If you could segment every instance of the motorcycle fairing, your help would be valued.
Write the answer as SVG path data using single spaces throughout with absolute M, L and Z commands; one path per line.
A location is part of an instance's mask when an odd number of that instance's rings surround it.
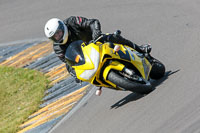
M 120 50 L 117 52 L 114 51 L 113 48 L 109 47 L 110 44 L 108 43 L 104 43 L 102 46 L 102 54 L 104 55 L 106 54 L 111 56 L 113 60 L 114 59 L 123 60 L 131 63 L 136 67 L 142 76 L 143 78 L 147 80 L 149 77 L 149 73 L 151 69 L 151 66 L 147 59 L 143 57 L 139 57 L 137 54 L 139 53 L 137 51 L 129 47 L 121 45 L 122 44 L 115 44 L 114 42 L 114 45 L 118 45 L 120 46 Z
M 93 77 L 97 70 L 99 66 L 100 59 L 100 55 L 98 51 L 96 49 L 92 48 L 91 49 L 90 54 L 90 58 L 91 60 L 90 61 L 93 65 L 93 69 L 88 70 L 84 70 L 80 75 L 80 78 L 87 80 L 89 80 Z M 89 59 L 86 61 L 87 62 Z
M 125 47 L 131 56 L 132 59 L 131 60 L 132 64 L 134 64 L 134 66 L 138 69 L 141 74 L 143 78 L 147 80 L 149 78 L 149 74 L 151 69 L 151 65 L 147 59 L 143 56 L 137 56 L 141 54 L 135 50 L 128 47 Z
M 84 81 L 91 82 L 92 82 L 93 79 L 94 81 L 95 75 L 95 74 L 97 71 L 99 67 L 100 59 L 99 47 L 94 44 L 89 44 L 93 46 L 92 47 L 84 46 L 86 47 L 81 47 L 84 55 L 85 60 L 85 64 L 77 66 L 73 66 L 73 67 L 76 71 L 76 74 L 78 78 Z

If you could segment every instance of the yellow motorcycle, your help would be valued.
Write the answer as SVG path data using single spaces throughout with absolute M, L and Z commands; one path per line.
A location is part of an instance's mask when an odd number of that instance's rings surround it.
M 158 79 L 164 76 L 165 72 L 165 66 L 159 61 L 154 58 L 149 54 L 143 55 L 145 54 L 140 53 L 133 49 L 127 46 L 124 46 L 120 44 L 116 44 L 111 42 L 107 42 L 103 43 L 99 41 L 102 36 L 95 41 L 94 41 L 86 45 L 83 41 L 79 40 L 74 42 L 70 44 L 66 50 L 65 58 L 67 63 L 75 70 L 77 78 L 83 81 L 88 82 L 96 86 L 103 87 L 112 88 L 118 90 L 128 90 L 134 92 L 143 94 L 148 93 L 152 91 L 152 86 L 150 82 L 150 78 L 154 79 Z

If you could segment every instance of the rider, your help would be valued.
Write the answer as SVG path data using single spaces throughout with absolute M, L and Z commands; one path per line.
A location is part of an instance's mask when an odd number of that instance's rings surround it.
M 73 42 L 73 41 L 82 40 L 87 44 L 89 41 L 97 39 L 102 33 L 101 31 L 101 27 L 100 23 L 98 19 L 88 19 L 84 17 L 78 16 L 71 16 L 63 21 L 57 18 L 53 18 L 47 21 L 47 22 L 44 29 L 45 33 L 46 36 L 54 42 L 53 47 L 54 50 L 56 54 L 60 59 L 62 62 L 66 63 L 66 67 L 69 73 L 75 78 L 77 82 L 79 81 L 76 77 L 75 71 L 65 62 L 65 52 L 69 44 Z M 104 36 L 104 41 L 109 41 L 114 43 L 118 43 L 129 46 L 133 48 L 137 51 L 141 53 L 148 53 L 151 51 L 151 47 L 152 46 L 148 45 L 139 46 L 124 38 L 119 34 L 118 35 L 112 34 L 111 34 Z

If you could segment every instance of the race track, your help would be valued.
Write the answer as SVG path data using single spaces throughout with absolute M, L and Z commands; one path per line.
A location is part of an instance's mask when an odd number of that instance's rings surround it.
M 57 17 L 64 19 L 72 15 L 78 15 L 90 18 L 98 18 L 102 25 L 102 32 L 113 32 L 118 29 L 122 30 L 122 35 L 138 44 L 151 43 L 153 48 L 152 55 L 162 61 L 166 66 L 166 76 L 155 84 L 155 90 L 149 94 L 145 96 L 128 92 L 124 92 L 116 91 L 104 88 L 102 96 L 98 97 L 93 94 L 84 105 L 69 118 L 64 120 L 55 127 L 52 131 L 54 133 L 63 133 L 67 132 L 74 133 L 161 133 L 200 133 L 200 102 L 199 64 L 200 58 L 199 54 L 200 48 L 199 44 L 200 40 L 200 0 L 181 0 L 177 1 L 171 0 L 164 0 L 160 1 L 156 0 L 103 0 L 99 1 L 85 0 L 69 0 L 67 1 L 63 0 L 53 1 L 43 0 L 42 2 L 38 0 L 33 1 L 29 0 L 24 0 L 12 1 L 0 0 L 0 18 L 1 22 L 0 29 L 0 46 L 6 45 L 10 42 L 22 40 L 37 39 L 44 38 L 43 28 L 47 20 L 52 17 Z

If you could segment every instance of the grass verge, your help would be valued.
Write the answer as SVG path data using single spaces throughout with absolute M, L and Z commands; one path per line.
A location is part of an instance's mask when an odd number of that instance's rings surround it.
M 39 106 L 44 95 L 44 91 L 45 91 L 49 83 L 49 82 L 45 76 L 40 72 L 33 70 L 26 69 L 20 68 L 4 67 L 0 66 L 0 133 L 14 133 L 18 131 L 19 129 L 19 125 L 26 121 L 29 115 L 30 115 L 37 110 L 38 110 Z

